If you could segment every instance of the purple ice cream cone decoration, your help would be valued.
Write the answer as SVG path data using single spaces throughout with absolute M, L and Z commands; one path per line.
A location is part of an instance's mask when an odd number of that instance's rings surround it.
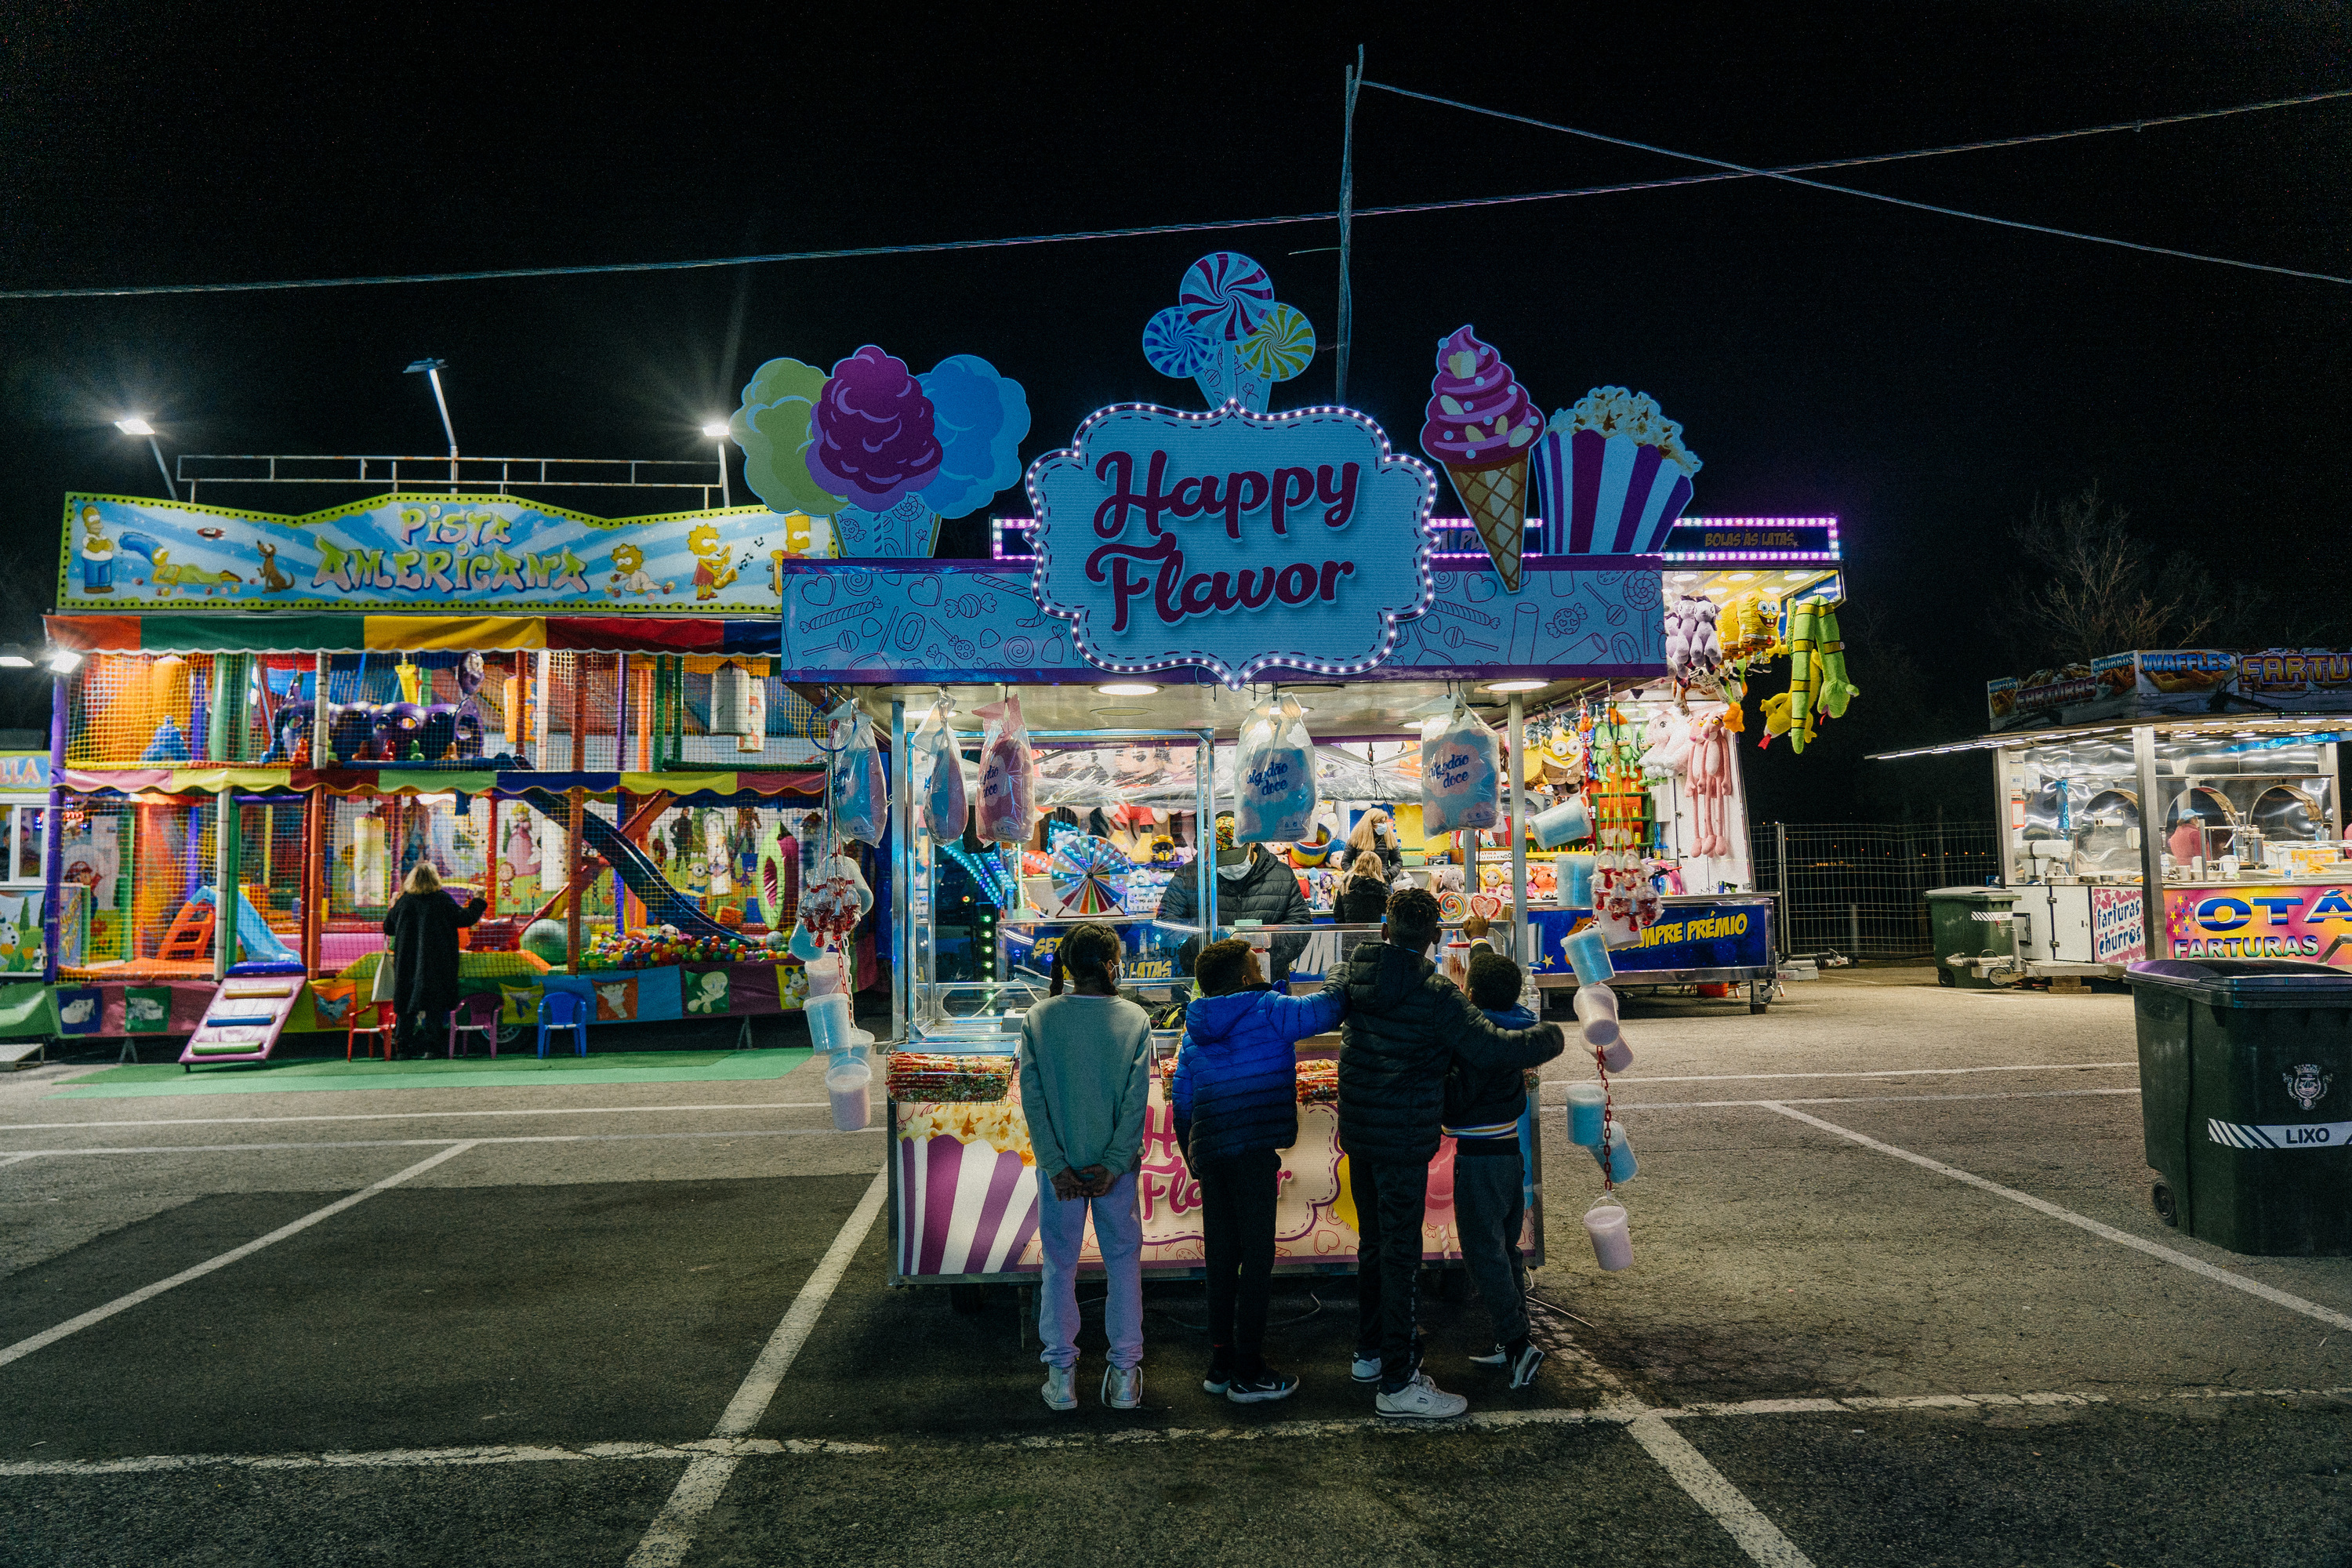
M 1549 552 L 1559 554 L 1655 553 L 1663 550 L 1669 531 L 1689 503 L 1700 461 L 1684 447 L 1680 424 L 1665 418 L 1654 398 L 1619 387 L 1597 387 L 1572 407 L 1556 412 L 1535 450 L 1536 478 L 1544 493 Z
M 1212 409 L 1232 401 L 1254 412 L 1265 412 L 1273 384 L 1297 377 L 1313 360 L 1316 335 L 1303 312 L 1276 300 L 1270 278 L 1258 263 L 1235 252 L 1215 252 L 1188 268 L 1180 286 L 1178 304 L 1154 314 L 1142 335 L 1147 362 L 1164 375 L 1194 378 Z

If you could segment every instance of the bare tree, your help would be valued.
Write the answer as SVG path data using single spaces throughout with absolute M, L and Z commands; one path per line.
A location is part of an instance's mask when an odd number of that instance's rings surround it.
M 2034 571 L 2016 580 L 1993 618 L 2019 668 L 2084 662 L 2108 653 L 2191 645 L 2218 625 L 2227 612 L 2252 608 L 2224 604 L 2224 596 L 2195 559 L 2178 553 L 2158 569 L 2151 569 L 2147 548 L 2129 531 L 2129 512 L 2105 502 L 2095 479 L 2080 494 L 2052 506 L 2037 499 L 2028 520 L 2011 531 L 2012 542 Z

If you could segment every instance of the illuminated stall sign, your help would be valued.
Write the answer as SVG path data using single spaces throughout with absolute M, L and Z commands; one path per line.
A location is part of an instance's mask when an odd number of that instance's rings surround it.
M 2164 891 L 2166 958 L 2286 958 L 2352 969 L 2352 899 L 2347 887 L 2309 884 L 2275 885 L 2251 883 L 2226 887 L 2169 888 Z
M 1273 665 L 1334 674 L 1360 673 L 1384 661 L 1397 643 L 1399 623 L 1419 616 L 1432 604 L 1430 513 L 1435 476 L 1418 460 L 1392 453 L 1381 426 L 1359 412 L 1327 406 L 1267 416 L 1230 405 L 1210 415 L 1185 414 L 1146 405 L 1100 410 L 1081 426 L 1072 447 L 1038 458 L 1026 476 L 1036 520 L 1035 600 L 1045 613 L 1068 621 L 1079 657 L 1103 670 L 1132 672 L 1200 664 L 1236 686 Z
M 730 615 L 773 611 L 779 604 L 783 560 L 830 551 L 825 521 L 751 507 L 614 521 L 497 496 L 393 495 L 298 516 L 77 493 L 67 498 L 58 600 L 60 609 L 189 612 L 290 608 L 427 612 L 459 607 L 500 613 L 534 611 Z

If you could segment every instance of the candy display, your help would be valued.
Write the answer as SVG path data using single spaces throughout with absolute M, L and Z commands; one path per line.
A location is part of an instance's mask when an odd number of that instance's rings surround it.
M 1313 822 L 1318 797 L 1316 752 L 1297 700 L 1287 697 L 1256 710 L 1242 723 L 1235 747 L 1235 837 L 1240 843 L 1294 841 L 1306 836 Z
M 1422 829 L 1426 835 L 1492 826 L 1502 818 L 1498 798 L 1501 782 L 1498 742 L 1492 732 L 1457 696 L 1449 710 L 1424 721 L 1422 739 Z
M 1035 817 L 1033 762 L 1017 695 L 975 710 L 990 725 L 983 740 L 980 793 L 972 832 L 982 843 L 1021 844 L 1034 832 Z
M 887 1058 L 887 1088 L 892 1100 L 945 1104 L 998 1102 L 1004 1100 L 1016 1070 L 1014 1056 L 951 1055 L 900 1051 Z
M 1446 470 L 1507 592 L 1520 587 L 1524 525 L 1528 509 L 1529 458 L 1542 426 L 1542 416 L 1497 353 L 1464 325 L 1441 342 L 1421 439 L 1422 447 Z

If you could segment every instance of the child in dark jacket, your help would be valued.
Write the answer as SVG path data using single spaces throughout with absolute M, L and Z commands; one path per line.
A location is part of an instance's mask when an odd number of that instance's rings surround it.
M 1525 1298 L 1525 1266 L 1518 1246 L 1525 1213 L 1524 1172 L 1517 1126 L 1528 1107 L 1523 1068 L 1482 1067 L 1458 1056 L 1450 1069 L 1446 1085 L 1444 1129 L 1455 1142 L 1454 1201 L 1465 1266 L 1495 1327 L 1496 1350 L 1471 1358 L 1475 1363 L 1507 1368 L 1512 1389 L 1529 1386 L 1545 1353 L 1531 1342 Z M 1538 1018 L 1519 1003 L 1523 979 L 1517 963 L 1484 946 L 1474 946 L 1468 969 L 1468 996 L 1496 1027 L 1509 1031 L 1533 1028 Z
M 1202 1193 L 1212 1360 L 1202 1388 L 1241 1404 L 1279 1400 L 1294 1392 L 1299 1380 L 1265 1365 L 1262 1350 L 1273 1258 L 1280 1151 L 1297 1142 L 1296 1041 L 1337 1026 L 1344 1013 L 1344 999 L 1336 989 L 1295 998 L 1269 988 L 1255 950 L 1244 941 L 1226 939 L 1203 948 L 1194 966 L 1197 996 L 1190 1003 L 1172 1087 L 1177 1140 Z

